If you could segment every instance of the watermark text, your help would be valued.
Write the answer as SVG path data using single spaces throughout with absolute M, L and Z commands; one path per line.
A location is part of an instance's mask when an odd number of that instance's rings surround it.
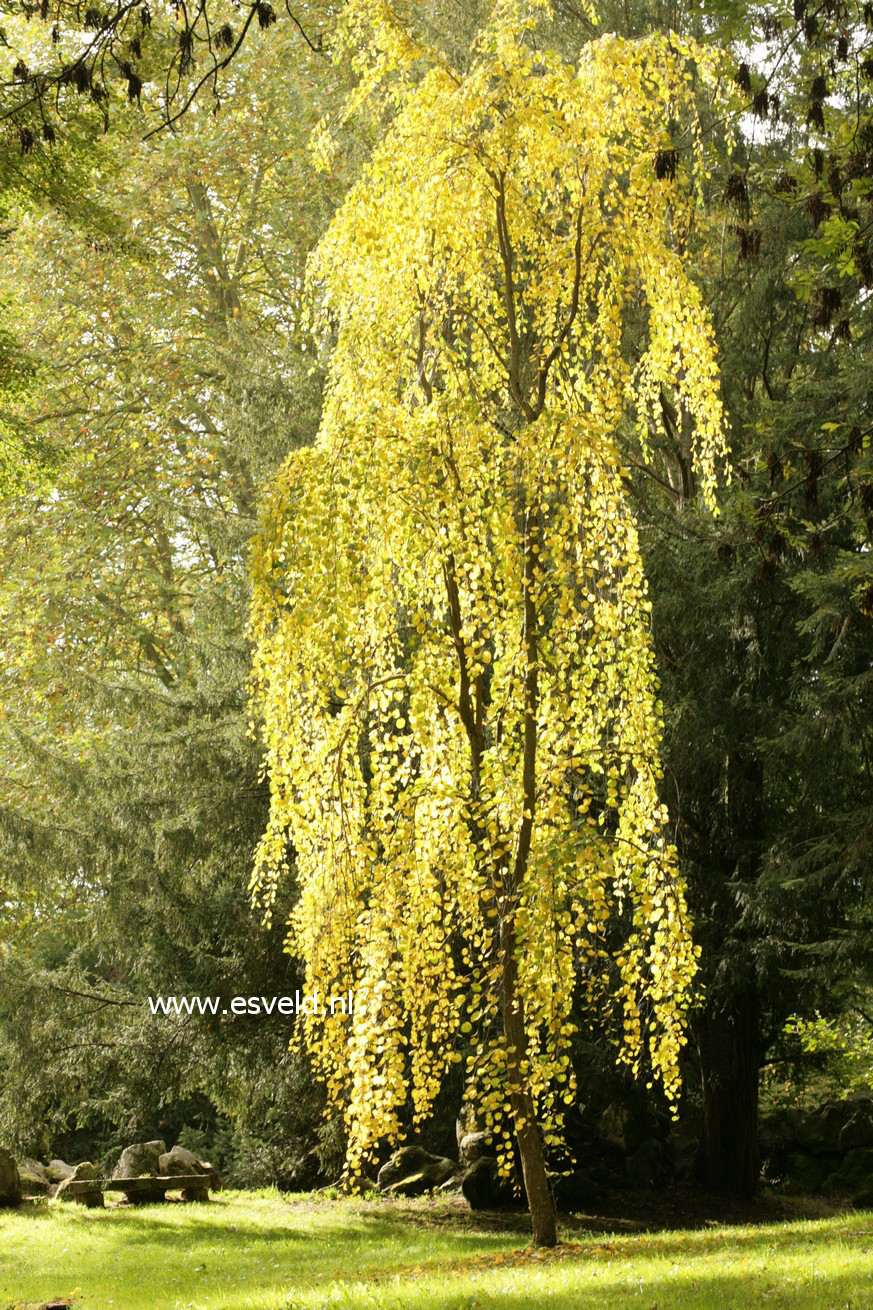
M 183 996 L 148 996 L 151 1015 L 182 1016 L 200 1015 L 205 1016 L 229 1015 L 254 1017 L 277 1015 L 286 1016 L 326 1014 L 333 1015 L 348 1015 L 353 1013 L 353 995 L 351 991 L 340 996 L 322 997 L 317 987 L 310 993 L 301 993 L 298 989 L 293 995 L 271 996 L 234 996 L 226 1000 L 220 996 L 187 995 Z

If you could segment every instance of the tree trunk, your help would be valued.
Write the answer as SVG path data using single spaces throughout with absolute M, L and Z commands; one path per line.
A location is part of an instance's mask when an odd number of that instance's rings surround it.
M 503 989 L 503 1018 L 507 1049 L 510 1102 L 531 1218 L 533 1241 L 535 1246 L 554 1246 L 557 1241 L 556 1213 L 546 1171 L 543 1142 L 528 1084 L 528 1048 L 523 999 L 519 991 L 514 920 L 516 899 L 527 875 L 536 806 L 536 785 L 538 686 L 537 616 L 534 591 L 540 533 L 537 509 L 521 505 L 520 512 L 524 544 L 523 596 L 524 600 L 525 686 L 525 713 L 522 780 L 523 792 L 522 816 L 508 896 L 504 900 L 500 925 L 500 947 Z
M 701 1065 L 703 1116 L 702 1134 L 696 1170 L 699 1182 L 710 1189 L 742 1197 L 749 1196 L 757 1190 L 759 1171 L 757 1124 L 759 1075 L 761 1054 L 758 999 L 753 987 L 725 998 L 703 1015 L 695 1026 Z
M 533 1245 L 550 1247 L 557 1244 L 556 1212 L 546 1170 L 543 1140 L 528 1082 L 528 1048 L 523 998 L 519 990 L 514 917 L 518 894 L 527 874 L 536 805 L 538 675 L 537 620 L 534 590 L 540 532 L 537 509 L 528 509 L 522 501 L 518 512 L 524 547 L 523 591 L 525 662 L 525 719 L 523 753 L 523 803 L 515 856 L 511 871 L 505 859 L 494 885 L 502 911 L 497 932 L 502 978 L 502 1014 L 507 1050 L 507 1070 L 510 1106 L 531 1218 Z M 484 745 L 483 728 L 487 687 L 483 678 L 470 679 L 454 557 L 450 552 L 442 565 L 449 608 L 449 620 L 459 664 L 459 715 L 468 737 L 471 759 L 471 803 L 470 832 L 474 847 L 482 852 L 487 867 L 493 871 L 493 862 L 476 811 L 480 798 L 481 763 Z
M 557 1223 L 555 1207 L 547 1175 L 542 1135 L 536 1119 L 533 1101 L 527 1086 L 525 1071 L 527 1045 L 522 998 L 518 995 L 514 929 L 509 920 L 504 920 L 501 931 L 504 1030 L 507 1042 L 510 1101 L 532 1227 L 532 1239 L 535 1246 L 551 1247 L 557 1244 Z

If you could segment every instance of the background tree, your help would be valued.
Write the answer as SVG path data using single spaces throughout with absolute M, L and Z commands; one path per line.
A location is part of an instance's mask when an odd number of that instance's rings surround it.
M 694 1023 L 702 1091 L 700 1178 L 709 1186 L 746 1195 L 759 1185 L 758 1098 L 762 1070 L 792 1053 L 782 1036 L 787 1016 L 858 1005 L 869 922 L 869 885 L 859 853 L 869 830 L 869 767 L 856 744 L 866 736 L 864 599 L 868 575 L 864 500 L 869 472 L 868 322 L 865 230 L 858 220 L 869 189 L 863 144 L 870 110 L 863 69 L 869 38 L 862 16 L 796 7 L 793 19 L 774 8 L 759 16 L 739 7 L 722 30 L 739 42 L 759 41 L 759 68 L 738 58 L 737 79 L 754 115 L 725 156 L 712 193 L 712 226 L 699 231 L 696 247 L 722 353 L 734 479 L 724 495 L 718 524 L 701 514 L 684 431 L 668 404 L 651 438 L 664 456 L 644 493 L 643 532 L 653 586 L 656 637 L 667 722 L 666 757 L 675 789 L 680 852 L 703 949 L 704 998 Z
M 136 1136 L 200 1128 L 224 1141 L 224 1160 L 238 1179 L 264 1183 L 289 1174 L 298 1143 L 313 1143 L 320 1109 L 303 1064 L 287 1056 L 287 1023 L 151 1019 L 148 994 L 283 994 L 293 983 L 276 934 L 261 934 L 247 906 L 246 885 L 254 847 L 265 822 L 267 793 L 247 730 L 247 540 L 255 525 L 257 488 L 291 446 L 309 440 L 319 415 L 320 381 L 299 308 L 304 263 L 343 179 L 319 179 L 308 159 L 308 139 L 328 90 L 277 41 L 239 57 L 236 105 L 226 115 L 143 144 L 133 115 L 82 162 L 77 200 L 20 192 L 12 198 L 2 289 L 17 331 L 14 360 L 29 382 L 8 400 L 4 418 L 45 451 L 47 478 L 7 499 L 2 509 L 3 579 L 0 589 L 3 945 L 0 966 L 0 1041 L 4 1050 L 0 1116 L 7 1136 L 33 1150 L 41 1130 L 51 1131 L 57 1148 L 109 1150 Z
M 148 130 L 154 133 L 179 122 L 195 103 L 219 110 L 229 89 L 236 91 L 236 78 L 227 71 L 244 47 L 249 50 L 254 35 L 272 27 L 280 16 L 268 0 L 256 0 L 241 7 L 221 0 L 201 0 L 193 6 L 126 0 L 104 8 L 59 0 L 20 4 L 5 0 L 0 7 L 0 119 L 25 156 L 66 137 L 72 122 L 74 131 L 90 121 L 108 128 L 112 116 L 128 103 L 144 106 L 149 116 Z M 307 0 L 296 9 L 286 2 L 282 19 L 298 38 L 301 63 L 306 63 L 308 53 L 322 53 L 332 14 L 330 6 Z

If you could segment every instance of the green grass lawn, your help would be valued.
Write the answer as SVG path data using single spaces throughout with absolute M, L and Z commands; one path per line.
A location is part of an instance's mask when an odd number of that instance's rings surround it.
M 794 1310 L 873 1310 L 873 1213 L 850 1213 L 828 1218 L 654 1232 L 593 1232 L 581 1222 L 564 1231 L 565 1245 L 548 1255 L 529 1251 L 516 1220 L 465 1214 L 456 1203 L 397 1203 L 317 1200 L 266 1193 L 225 1193 L 206 1206 L 174 1204 L 95 1211 L 54 1203 L 0 1214 L 0 1310 L 67 1298 L 80 1310 L 183 1310 L 314 1310 L 323 1307 L 459 1310 L 488 1307 L 528 1310 L 543 1306 L 599 1310 L 727 1310 L 734 1307 L 785 1307 Z

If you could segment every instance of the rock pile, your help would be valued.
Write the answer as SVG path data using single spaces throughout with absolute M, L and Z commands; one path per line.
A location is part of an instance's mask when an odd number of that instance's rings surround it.
M 762 1173 L 765 1180 L 789 1192 L 810 1193 L 850 1200 L 856 1207 L 873 1207 L 873 1095 L 861 1094 L 842 1100 L 830 1100 L 811 1112 L 785 1111 L 763 1122 L 760 1135 L 763 1161 Z
M 73 1189 L 82 1204 L 99 1206 L 104 1203 L 101 1187 L 102 1172 L 98 1165 L 84 1160 L 74 1166 L 56 1158 L 45 1164 L 27 1157 L 17 1160 L 9 1150 L 0 1146 L 0 1207 L 18 1205 L 23 1198 L 55 1197 L 62 1200 L 72 1198 L 70 1184 L 94 1181 L 95 1187 L 93 1193 L 80 1188 Z M 123 1150 L 112 1175 L 112 1179 L 163 1178 L 177 1177 L 192 1180 L 196 1174 L 204 1178 L 204 1187 L 186 1187 L 181 1191 L 185 1200 L 208 1200 L 209 1191 L 223 1188 L 223 1180 L 214 1167 L 179 1144 L 168 1151 L 164 1142 L 156 1141 L 133 1144 Z M 153 1189 L 140 1185 L 136 1190 L 135 1201 L 161 1201 L 168 1187 Z
M 446 1157 L 433 1155 L 420 1145 L 410 1144 L 394 1152 L 378 1173 L 377 1186 L 380 1191 L 392 1196 L 415 1197 L 432 1191 L 447 1192 L 461 1190 L 473 1210 L 509 1208 L 518 1203 L 511 1182 L 499 1175 L 496 1159 L 483 1154 L 487 1147 L 484 1134 L 474 1134 L 479 1140 L 474 1143 L 468 1142 L 459 1164 Z
M 205 1181 L 203 1188 L 186 1187 L 182 1192 L 183 1199 L 190 1201 L 207 1201 L 209 1189 L 218 1190 L 223 1186 L 223 1180 L 211 1163 L 200 1160 L 194 1153 L 178 1144 L 168 1151 L 165 1142 L 160 1139 L 143 1143 L 132 1144 L 123 1150 L 112 1174 L 113 1179 L 121 1179 L 202 1175 Z M 139 1204 L 163 1200 L 165 1188 L 151 1190 L 140 1188 L 132 1198 Z
M 691 1177 L 697 1148 L 697 1136 L 686 1129 L 676 1129 L 642 1102 L 616 1103 L 599 1110 L 580 1109 L 568 1125 L 570 1141 L 580 1165 L 572 1172 L 552 1179 L 558 1206 L 572 1208 L 595 1203 L 616 1185 L 646 1190 Z M 859 1207 L 873 1207 L 873 1095 L 857 1095 L 846 1099 L 829 1101 L 812 1112 L 786 1111 L 761 1122 L 762 1180 L 787 1192 L 810 1193 L 846 1200 Z M 486 1134 L 475 1129 L 468 1116 L 457 1124 L 459 1163 L 429 1153 L 420 1145 L 407 1146 L 394 1153 L 378 1174 L 378 1189 L 392 1195 L 415 1196 L 434 1190 L 460 1189 L 473 1210 L 511 1209 L 524 1203 L 519 1170 L 515 1183 L 500 1174 Z

